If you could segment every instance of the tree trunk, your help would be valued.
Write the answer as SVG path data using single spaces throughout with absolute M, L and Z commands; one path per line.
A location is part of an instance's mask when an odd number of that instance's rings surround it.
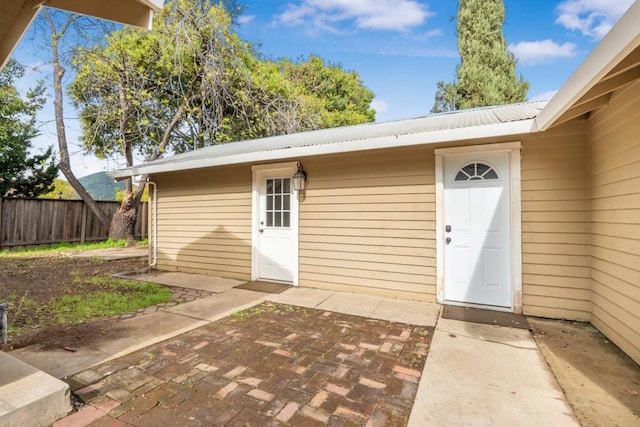
M 109 238 L 115 241 L 125 239 L 130 246 L 136 242 L 135 234 L 135 228 L 137 219 L 138 205 L 135 201 L 135 197 L 130 193 L 125 195 L 118 211 L 112 217 L 109 234 Z
M 101 223 L 105 227 L 109 226 L 109 217 L 99 206 L 78 180 L 71 169 L 64 118 L 62 80 L 65 73 L 65 69 L 60 62 L 59 47 L 59 41 L 75 18 L 72 16 L 68 17 L 59 32 L 55 23 L 45 8 L 42 12 L 50 27 L 52 47 L 53 71 L 54 101 L 54 111 L 57 137 L 60 159 L 59 168 L 67 179 L 70 184 L 75 190 L 88 207 Z

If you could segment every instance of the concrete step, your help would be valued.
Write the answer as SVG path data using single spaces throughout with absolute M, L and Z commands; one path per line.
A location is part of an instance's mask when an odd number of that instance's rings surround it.
M 0 426 L 49 426 L 55 421 L 66 415 L 71 410 L 69 385 L 4 352 L 0 352 Z

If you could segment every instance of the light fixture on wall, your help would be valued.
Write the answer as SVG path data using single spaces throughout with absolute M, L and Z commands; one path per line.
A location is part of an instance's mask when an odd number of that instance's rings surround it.
M 299 161 L 297 164 L 297 170 L 292 177 L 294 191 L 301 191 L 305 189 L 305 183 L 307 176 L 306 172 L 303 170 L 302 165 Z

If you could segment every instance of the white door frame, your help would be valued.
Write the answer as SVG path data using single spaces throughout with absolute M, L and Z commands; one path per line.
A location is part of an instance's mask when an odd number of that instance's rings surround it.
M 444 288 L 445 284 L 444 275 L 444 253 L 445 249 L 444 234 L 444 157 L 463 156 L 476 154 L 503 153 L 509 153 L 510 177 L 510 216 L 511 228 L 510 232 L 511 254 L 510 267 L 511 265 L 512 303 L 511 311 L 518 314 L 522 314 L 522 251 L 521 216 L 521 142 L 509 142 L 492 144 L 436 149 L 435 154 L 436 225 L 436 299 L 438 303 L 444 304 Z M 470 306 L 479 307 L 475 304 L 467 304 Z M 490 308 L 496 310 L 495 306 Z
M 297 170 L 298 162 L 293 162 L 259 165 L 252 165 L 252 200 L 251 233 L 252 248 L 251 257 L 251 280 L 260 280 L 260 257 L 259 244 L 260 213 L 259 209 L 260 187 L 261 181 L 268 175 L 279 174 L 291 177 Z M 292 241 L 293 246 L 292 251 L 293 286 L 298 286 L 299 270 L 298 264 L 299 258 L 299 192 L 295 191 L 290 200 L 290 223 L 291 231 L 294 237 Z

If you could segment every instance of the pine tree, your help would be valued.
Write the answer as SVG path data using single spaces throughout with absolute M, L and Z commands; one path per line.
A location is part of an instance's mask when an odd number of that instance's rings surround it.
M 512 53 L 508 52 L 502 28 L 505 20 L 505 9 L 503 0 L 460 0 L 457 19 L 458 48 L 461 61 L 457 69 L 457 81 L 450 83 L 439 82 L 435 102 L 431 112 L 439 112 L 485 106 L 506 104 L 525 101 L 529 83 L 516 75 L 516 61 Z

